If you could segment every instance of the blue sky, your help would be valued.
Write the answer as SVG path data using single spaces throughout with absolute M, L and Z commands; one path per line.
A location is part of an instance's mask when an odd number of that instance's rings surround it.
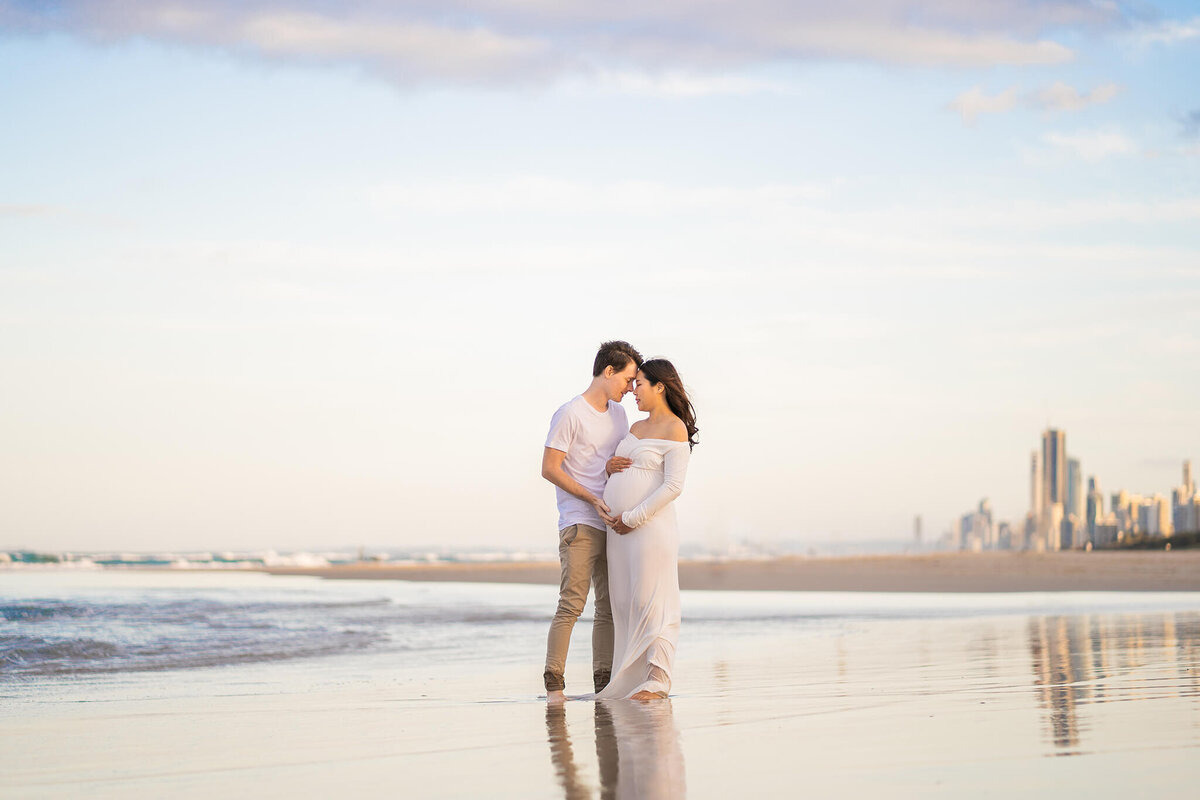
M 1006 520 L 1025 514 L 1027 458 L 1047 420 L 1067 431 L 1067 447 L 1106 491 L 1168 492 L 1185 457 L 1200 458 L 1200 121 L 1200 11 L 1188 4 L 871 2 L 614 5 L 466 2 L 448 4 L 99 2 L 0 3 L 0 365 L 6 377 L 0 427 L 0 546 L 113 548 L 456 544 L 543 548 L 554 530 L 553 492 L 536 471 L 551 411 L 585 386 L 594 346 L 613 336 L 674 360 L 695 394 L 703 433 L 680 512 L 693 540 L 717 547 L 739 539 L 905 537 L 917 512 L 935 533 L 985 495 Z

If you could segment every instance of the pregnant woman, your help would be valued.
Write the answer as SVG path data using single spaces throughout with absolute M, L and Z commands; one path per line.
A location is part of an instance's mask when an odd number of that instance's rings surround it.
M 595 698 L 648 700 L 668 696 L 680 623 L 678 568 L 679 537 L 673 500 L 681 493 L 692 446 L 696 444 L 695 412 L 674 366 L 664 358 L 644 362 L 637 373 L 634 392 L 638 409 L 649 415 L 634 424 L 615 452 L 629 466 L 609 477 L 603 499 L 618 522 L 607 529 L 607 553 L 610 597 L 615 633 L 612 679 Z

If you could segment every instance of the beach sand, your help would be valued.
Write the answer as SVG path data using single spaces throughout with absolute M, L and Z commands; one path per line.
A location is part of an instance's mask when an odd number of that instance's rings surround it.
M 1052 591 L 1200 591 L 1200 550 L 1174 551 L 1116 551 L 1041 553 L 961 553 L 823 558 L 792 557 L 747 561 L 684 561 L 679 564 L 682 589 L 890 592 L 1029 592 Z M 535 563 L 447 563 L 400 565 L 367 563 L 321 567 L 267 567 L 270 574 L 315 576 L 336 579 L 386 579 L 390 580 L 558 584 L 559 564 L 551 562 Z

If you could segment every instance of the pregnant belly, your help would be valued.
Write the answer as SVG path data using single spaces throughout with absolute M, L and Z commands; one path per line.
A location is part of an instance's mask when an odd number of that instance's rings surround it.
M 664 476 L 661 472 L 632 468 L 614 474 L 605 485 L 604 502 L 614 514 L 630 510 L 640 503 L 662 484 Z

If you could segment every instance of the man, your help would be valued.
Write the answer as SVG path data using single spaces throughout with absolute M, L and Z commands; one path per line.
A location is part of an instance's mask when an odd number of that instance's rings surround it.
M 559 515 L 560 599 L 548 636 L 544 677 L 548 701 L 564 700 L 564 673 L 571 632 L 585 604 L 590 584 L 595 588 L 593 636 L 593 678 L 597 693 L 608 683 L 612 665 L 614 632 L 609 602 L 606 550 L 606 524 L 614 522 L 602 498 L 608 475 L 628 466 L 628 459 L 613 458 L 618 443 L 628 434 L 629 426 L 620 400 L 631 389 L 642 358 L 639 352 L 623 340 L 602 343 L 594 360 L 592 382 L 586 390 L 559 408 L 553 416 L 544 449 L 541 475 L 555 485 Z

